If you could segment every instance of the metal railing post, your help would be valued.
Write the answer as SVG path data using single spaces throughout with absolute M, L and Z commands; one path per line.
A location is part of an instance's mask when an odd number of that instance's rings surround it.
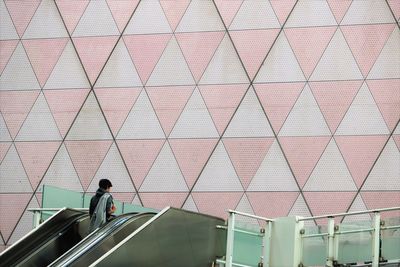
M 373 256 L 372 267 L 377 267 L 379 266 L 379 262 L 380 254 L 379 256 L 380 248 L 380 233 L 381 219 L 380 214 L 379 212 L 375 212 L 374 221 L 374 226 L 373 245 Z
M 334 261 L 335 260 L 334 255 L 334 251 L 335 243 L 334 245 L 335 224 L 334 217 L 329 217 L 328 220 L 328 245 L 328 253 L 326 262 L 326 266 L 333 267 Z
M 230 212 L 229 214 L 228 223 L 227 240 L 226 259 L 226 267 L 232 267 L 233 259 L 233 254 L 234 236 L 235 218 L 235 214 L 234 212 Z
M 263 241 L 263 247 L 264 265 L 267 267 L 271 266 L 270 265 L 270 254 L 271 236 L 272 226 L 272 222 L 268 221 L 266 221 L 265 234 L 264 232 Z
M 34 212 L 33 210 L 33 227 L 34 229 L 38 227 L 40 223 L 41 216 L 41 212 L 39 210 L 35 210 Z

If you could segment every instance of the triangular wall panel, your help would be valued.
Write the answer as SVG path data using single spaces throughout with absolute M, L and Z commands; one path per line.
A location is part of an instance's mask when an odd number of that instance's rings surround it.
M 165 135 L 150 102 L 145 90 L 143 89 L 127 117 L 119 132 L 117 136 L 118 139 L 155 139 L 164 138 Z
M 90 0 L 71 1 L 69 0 L 56 0 L 55 2 L 63 20 L 69 33 L 72 34 L 80 19 L 88 5 L 90 1 Z
M 253 88 L 251 87 L 248 91 L 237 110 L 226 130 L 224 137 L 269 137 L 273 136 L 273 132 L 271 127 L 264 113 L 255 93 Z
M 0 74 L 2 73 L 4 69 L 12 55 L 15 49 L 18 44 L 18 40 L 1 40 L 0 43 L 1 48 L 0 53 Z M 1 29 L 0 31 L 1 33 Z
M 154 193 L 142 192 L 139 194 L 142 200 L 144 206 L 147 207 L 161 210 L 168 206 L 174 207 L 177 208 L 181 208 L 185 199 L 187 195 L 187 193 L 168 192 L 158 192 Z
M 192 195 L 196 205 L 198 208 L 199 212 L 208 214 L 222 218 L 226 219 L 228 216 L 227 209 L 235 209 L 239 202 L 244 192 L 193 192 Z M 215 205 L 215 203 L 220 203 L 220 205 Z
M 287 19 L 289 15 L 293 9 L 297 2 L 297 0 L 289 0 L 285 1 L 277 0 L 270 0 L 271 6 L 272 6 L 279 21 L 281 25 L 283 25 Z
M 246 192 L 247 196 L 256 214 L 263 217 L 270 218 L 283 217 L 288 216 L 288 213 L 298 197 L 299 193 L 297 192 Z M 269 205 L 265 205 L 266 202 Z
M 327 0 L 327 4 L 328 3 L 331 10 L 336 19 L 337 23 L 340 23 L 344 16 L 348 10 L 353 0 L 343 0 L 339 1 L 333 0 Z
M 361 196 L 361 194 L 358 194 L 356 198 L 354 200 L 351 206 L 348 211 L 349 212 L 363 211 L 368 210 Z M 371 220 L 371 216 L 368 214 L 359 214 L 361 215 L 345 216 L 343 220 L 343 223 L 347 223 L 359 221 L 363 221 L 366 222 Z
M 131 176 L 136 187 L 139 188 L 158 155 L 165 141 L 166 140 L 118 140 L 117 143 L 122 156 Z
M 325 0 L 321 1 L 315 1 L 299 0 L 296 4 L 285 25 L 285 27 L 301 27 L 324 26 L 329 26 L 336 25 L 336 21 L 330 9 L 328 4 Z
M 269 149 L 269 150 L 262 161 L 260 166 L 247 188 L 247 192 L 254 191 L 298 191 L 299 189 L 296 183 L 296 181 L 293 175 L 283 154 L 281 149 L 275 140 Z
M 243 2 L 243 0 L 232 0 L 228 2 L 229 1 L 221 0 L 215 0 L 214 2 L 217 8 L 219 13 L 223 20 L 223 21 L 227 28 L 229 28 L 229 27 L 241 6 Z
M 165 0 L 160 0 L 160 4 L 168 21 L 170 25 L 172 30 L 175 30 L 180 21 L 185 13 L 190 3 L 190 0 L 173 1 Z
M 342 25 L 357 24 L 370 24 L 391 23 L 395 22 L 392 15 L 389 7 L 385 1 L 369 0 L 362 1 L 353 1 L 341 23 Z M 373 10 L 373 12 L 370 11 Z
M 122 32 L 125 27 L 127 24 L 139 2 L 139 0 L 128 1 L 108 0 L 107 1 L 107 3 L 110 10 L 117 25 L 120 32 Z
M 14 40 L 19 38 L 8 10 L 3 1 L 1 1 L 0 4 L 0 17 L 2 18 L 2 22 L 0 26 L 0 40 L 9 40 L 14 39 Z
M 366 205 L 369 210 L 374 209 L 378 209 L 385 208 L 394 207 L 398 206 L 398 203 L 400 203 L 400 195 L 398 191 L 378 191 L 374 192 L 362 192 L 361 195 Z M 400 216 L 400 214 L 399 210 L 395 210 L 397 211 L 385 212 L 381 212 L 382 219 L 398 217 Z
M 104 113 L 106 119 L 114 135 L 116 135 L 127 117 L 132 107 L 136 101 L 142 89 L 140 86 L 136 88 L 96 88 L 95 92 L 101 108 Z
M 209 113 L 200 93 L 198 89 L 196 88 L 193 93 L 181 115 L 175 125 L 170 135 L 170 138 L 205 138 L 210 137 L 214 138 L 219 137 L 219 135 L 216 129 Z
M 40 4 L 40 0 L 24 1 L 20 1 L 4 0 L 5 6 L 3 6 L 3 0 L 1 4 L 1 8 L 2 12 L 6 12 L 8 11 L 9 15 L 10 15 L 14 25 L 20 37 L 22 37 L 28 25 Z M 1 13 L 2 25 L 8 26 L 8 14 L 6 13 Z M 1 36 L 2 36 L 4 32 L 2 27 Z M 6 11 L 5 7 L 8 7 Z
M 146 90 L 162 127 L 167 136 L 169 135 L 175 124 L 182 112 L 186 104 L 193 92 L 194 88 L 193 86 L 176 86 L 172 87 L 147 87 Z
M 0 114 L 0 142 L 8 142 L 12 141 L 12 139 L 3 117 L 1 113 Z M 2 158 L 1 156 L 0 158 Z

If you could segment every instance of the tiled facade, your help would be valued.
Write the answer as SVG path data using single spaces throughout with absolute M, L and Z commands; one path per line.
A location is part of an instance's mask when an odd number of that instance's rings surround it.
M 83 192 L 95 192 L 99 179 L 106 177 L 112 179 L 114 196 L 118 200 L 159 208 L 169 205 L 221 216 L 230 208 L 265 216 L 312 215 L 400 205 L 400 1 L 396 0 L 57 0 L 0 0 L 0 249 L 15 242 L 31 228 L 31 214 L 25 209 L 40 206 L 42 184 L 48 184 Z

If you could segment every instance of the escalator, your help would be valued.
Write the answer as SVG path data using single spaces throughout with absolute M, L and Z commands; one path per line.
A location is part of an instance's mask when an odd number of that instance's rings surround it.
M 86 236 L 89 223 L 89 217 L 87 213 L 81 211 L 65 208 L 53 215 L 53 216 L 2 253 L 0 255 L 0 267 L 23 266 L 45 266 L 47 265 L 59 257 L 79 242 Z
M 56 260 L 49 265 L 53 267 L 58 266 L 87 266 L 95 261 L 120 242 L 127 236 L 138 228 L 155 215 L 155 213 L 143 213 L 139 214 L 127 214 L 119 216 L 101 228 L 92 233 Z

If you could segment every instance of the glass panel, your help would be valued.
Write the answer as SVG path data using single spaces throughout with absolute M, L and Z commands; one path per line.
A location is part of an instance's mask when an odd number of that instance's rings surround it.
M 122 213 L 123 207 L 123 203 L 114 199 L 114 201 L 113 201 L 116 208 L 116 210 L 114 214 L 116 216 L 121 215 Z
M 159 212 L 159 210 L 148 208 L 143 207 L 138 205 L 129 204 L 127 203 L 123 203 L 123 211 L 121 212 L 126 213 L 135 212 L 139 213 L 144 212 Z
M 338 260 L 340 264 L 350 263 L 357 262 L 372 261 L 372 252 L 373 232 L 370 231 L 366 232 L 343 234 L 337 235 L 339 239 L 339 243 Z M 339 228 L 339 232 L 344 231 L 358 230 L 372 228 L 372 221 L 360 221 L 358 222 L 354 222 L 344 223 L 340 224 Z
M 142 230 L 133 236 L 126 242 L 115 250 L 106 258 L 96 266 L 139 266 L 143 267 L 152 266 L 174 267 L 179 266 L 210 266 L 210 264 L 216 257 L 224 255 L 224 248 L 226 244 L 218 244 L 220 231 L 216 226 L 225 224 L 223 220 L 217 218 L 175 209 L 171 208 L 153 221 Z
M 83 208 L 89 208 L 90 205 L 90 201 L 91 199 L 94 194 L 92 193 L 84 193 L 83 200 Z
M 326 262 L 327 248 L 327 236 L 319 236 L 317 237 L 303 238 L 303 258 L 302 263 L 306 266 L 324 266 Z M 327 233 L 326 225 L 322 226 L 317 226 L 305 227 L 305 235 Z
M 43 185 L 43 189 L 42 208 L 61 208 L 65 207 L 74 208 L 82 208 L 83 204 L 83 198 L 81 193 L 72 191 L 51 186 Z M 55 212 L 42 212 L 42 220 L 48 219 Z
M 385 260 L 387 260 L 400 259 L 400 227 L 396 229 L 394 229 L 382 230 L 381 235 L 382 233 L 382 255 Z M 385 227 L 396 226 L 400 226 L 400 219 L 399 217 L 397 218 L 393 218 L 385 219 Z

